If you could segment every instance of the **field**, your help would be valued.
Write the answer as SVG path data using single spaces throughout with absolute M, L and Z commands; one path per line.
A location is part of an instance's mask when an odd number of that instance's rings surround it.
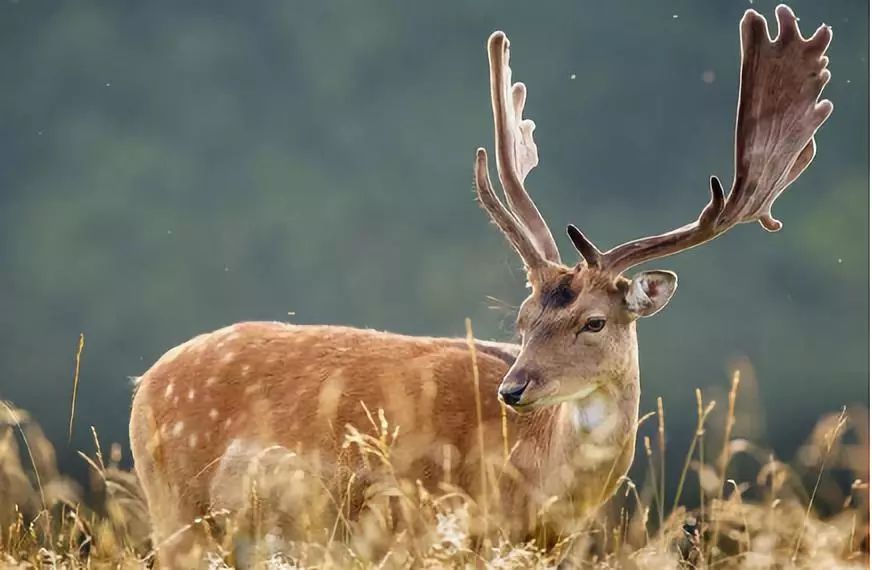
M 820 419 L 794 461 L 784 463 L 751 441 L 736 436 L 736 397 L 740 386 L 738 373 L 724 402 L 708 401 L 698 390 L 698 428 L 688 445 L 683 467 L 670 475 L 662 460 L 666 448 L 662 407 L 641 419 L 651 424 L 635 463 L 645 465 L 643 481 L 624 480 L 619 492 L 581 532 L 551 538 L 552 550 L 537 548 L 537 542 L 511 543 L 500 530 L 512 514 L 500 511 L 498 496 L 482 506 L 447 483 L 434 494 L 407 480 L 382 481 L 368 489 L 362 517 L 352 521 L 330 506 L 343 503 L 326 491 L 323 482 L 307 476 L 295 466 L 294 454 L 282 449 L 266 450 L 251 460 L 246 476 L 236 481 L 243 499 L 237 511 L 217 510 L 179 530 L 179 534 L 207 530 L 212 540 L 208 568 L 232 568 L 242 553 L 262 568 L 552 568 L 568 548 L 581 555 L 580 568 L 868 568 L 869 550 L 867 413 L 863 410 L 846 409 Z M 0 565 L 5 568 L 136 568 L 149 566 L 160 544 L 150 544 L 148 516 L 135 474 L 121 468 L 122 448 L 116 443 L 105 449 L 93 429 L 94 448 L 80 454 L 91 470 L 87 491 L 57 470 L 54 447 L 28 413 L 5 401 L 0 410 Z M 382 414 L 374 412 L 371 425 L 349 430 L 346 445 L 359 447 L 370 460 L 390 469 L 392 444 L 401 435 Z M 282 542 L 275 530 L 284 512 L 293 512 L 296 542 Z M 670 476 L 679 482 L 670 498 L 665 491 Z

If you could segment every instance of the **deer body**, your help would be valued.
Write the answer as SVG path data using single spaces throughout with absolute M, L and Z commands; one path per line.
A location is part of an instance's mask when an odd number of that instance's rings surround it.
M 355 328 L 255 322 L 234 325 L 197 337 L 169 351 L 142 376 L 134 399 L 130 435 L 137 471 L 145 489 L 156 528 L 156 542 L 161 542 L 194 519 L 236 500 L 216 491 L 215 476 L 220 474 L 220 461 L 235 441 L 262 448 L 275 444 L 303 453 L 317 452 L 327 460 L 322 466 L 325 472 L 345 471 L 366 483 L 367 471 L 358 454 L 343 448 L 347 425 L 368 427 L 367 410 L 383 409 L 389 422 L 401 427 L 395 451 L 401 476 L 422 481 L 431 490 L 446 480 L 477 495 L 482 451 L 478 448 L 471 350 L 464 339 L 411 337 Z M 527 414 L 507 413 L 508 440 L 518 443 L 508 460 L 531 486 L 511 482 L 503 488 L 505 503 L 532 522 L 543 501 L 554 495 L 573 495 L 573 509 L 589 510 L 604 501 L 632 461 L 638 399 L 638 367 L 632 366 L 620 383 L 590 398 L 591 408 L 569 402 Z M 485 454 L 503 449 L 502 412 L 496 391 L 520 351 L 517 345 L 475 342 Z M 350 501 L 355 509 L 360 504 L 359 496 Z M 337 481 L 338 488 L 347 483 L 347 478 Z
M 130 434 L 136 468 L 146 492 L 164 562 L 185 548 L 175 531 L 212 507 L 245 505 L 243 484 L 251 466 L 281 448 L 283 461 L 313 452 L 317 459 L 310 467 L 320 476 L 331 476 L 337 490 L 348 489 L 348 513 L 353 516 L 362 503 L 362 488 L 380 477 L 366 453 L 345 444 L 350 433 L 379 425 L 372 414 L 383 409 L 387 422 L 401 429 L 388 474 L 422 482 L 429 490 L 449 482 L 477 499 L 486 499 L 489 475 L 496 473 L 494 490 L 513 519 L 515 536 L 531 529 L 545 504 L 557 522 L 582 520 L 610 496 L 632 462 L 639 407 L 639 377 L 636 320 L 656 314 L 668 303 L 677 286 L 677 277 L 669 271 L 643 271 L 629 278 L 623 274 L 632 267 L 704 244 L 743 223 L 758 222 L 769 232 L 782 228 L 770 211 L 776 199 L 809 166 L 815 154 L 814 134 L 832 112 L 832 103 L 818 98 L 830 78 L 825 53 L 833 33 L 823 24 L 809 39 L 802 38 L 793 12 L 783 4 L 776 9 L 779 32 L 772 40 L 763 16 L 749 9 L 740 23 L 741 65 L 733 183 L 728 195 L 716 176 L 710 179 L 710 199 L 696 221 L 659 235 L 636 239 L 602 252 L 573 224 L 566 231 L 582 258 L 572 266 L 563 264 L 553 236 L 523 184 L 538 161 L 533 122 L 523 118 L 527 87 L 511 81 L 508 38 L 496 31 L 487 42 L 497 168 L 505 200 L 498 197 L 491 184 L 486 150 L 478 148 L 473 169 L 478 201 L 523 261 L 531 291 L 519 310 L 516 326 L 522 340 L 518 346 L 476 341 L 474 352 L 465 340 L 409 337 L 359 329 L 245 322 L 194 339 L 168 352 L 143 376 L 133 403 Z

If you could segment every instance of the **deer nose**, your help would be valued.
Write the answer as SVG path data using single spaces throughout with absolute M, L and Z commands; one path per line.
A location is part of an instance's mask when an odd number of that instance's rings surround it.
M 514 388 L 506 389 L 508 390 L 501 389 L 499 393 L 501 398 L 507 405 L 511 405 L 513 406 L 518 404 L 527 386 L 525 383 L 524 385 Z
M 524 393 L 530 382 L 530 375 L 522 369 L 510 373 L 504 380 L 499 391 L 499 395 L 503 402 L 511 406 L 518 405 Z

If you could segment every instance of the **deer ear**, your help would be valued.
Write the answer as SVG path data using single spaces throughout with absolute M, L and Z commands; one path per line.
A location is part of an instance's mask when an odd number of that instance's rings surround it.
M 677 275 L 669 271 L 656 270 L 640 272 L 633 277 L 625 294 L 625 301 L 627 310 L 637 317 L 647 317 L 653 315 L 659 311 L 669 302 L 677 287 Z

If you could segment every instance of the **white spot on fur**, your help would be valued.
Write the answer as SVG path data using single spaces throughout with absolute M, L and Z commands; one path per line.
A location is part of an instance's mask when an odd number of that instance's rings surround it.
M 205 384 L 208 388 L 209 387 L 213 386 L 217 381 L 218 380 L 215 376 L 211 376 L 206 380 Z
M 166 399 L 168 399 L 172 396 L 174 389 L 174 383 L 170 382 L 167 386 L 165 390 L 165 394 L 164 395 Z
M 217 409 L 213 408 L 209 411 L 209 417 L 214 421 L 218 419 L 219 415 L 219 413 Z
M 248 375 L 250 371 L 251 367 L 249 364 L 244 364 L 241 368 L 241 374 L 243 377 Z
M 229 363 L 233 361 L 236 356 L 235 352 L 230 351 L 232 352 L 228 352 L 223 356 L 222 361 L 225 363 Z
M 195 390 L 192 388 L 188 390 L 187 399 L 192 402 L 195 396 Z
M 184 429 L 184 422 L 182 421 L 177 421 L 174 425 L 172 430 L 172 434 L 175 438 L 176 437 L 180 436 Z
M 192 448 L 196 447 L 198 439 L 197 434 L 193 433 L 189 435 L 188 440 L 188 446 Z
M 227 418 L 223 424 L 225 429 L 229 428 L 232 423 L 233 419 L 231 418 Z

